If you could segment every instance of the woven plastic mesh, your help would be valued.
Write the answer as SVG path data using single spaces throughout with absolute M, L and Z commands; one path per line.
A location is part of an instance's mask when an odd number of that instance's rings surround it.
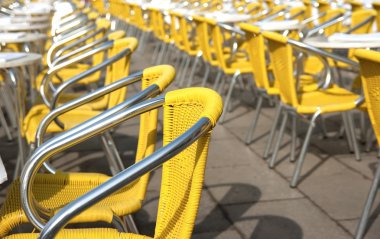
M 203 183 L 205 166 L 209 141 L 211 133 L 207 133 L 186 149 L 163 165 L 161 190 L 155 235 L 155 238 L 190 238 L 193 228 L 198 208 Z M 214 97 L 214 94 L 209 90 L 186 89 L 177 91 L 172 94 L 168 93 L 165 101 L 164 110 L 164 146 L 174 140 L 197 122 L 206 113 L 211 110 L 211 116 L 216 112 L 216 116 L 209 118 L 216 121 L 221 112 L 222 102 L 220 97 Z M 216 105 L 211 105 L 206 101 L 213 101 Z M 212 109 L 206 109 L 211 106 L 216 106 Z
M 55 239 L 149 239 L 150 237 L 145 236 L 141 235 L 137 235 L 128 233 L 121 233 L 114 229 L 106 228 L 99 229 L 68 229 L 64 230 L 57 235 Z M 23 233 L 21 234 L 16 234 L 3 238 L 6 239 L 37 239 L 40 234 L 34 233 Z
M 101 174 L 79 173 L 71 173 L 69 174 L 58 174 L 54 175 L 48 174 L 41 174 L 37 175 L 33 188 L 33 193 L 37 201 L 45 208 L 55 211 L 59 210 L 61 207 L 74 200 L 85 193 L 109 179 L 109 177 Z M 93 222 L 100 221 L 111 222 L 113 213 L 120 216 L 129 214 L 141 208 L 141 201 L 135 196 L 140 192 L 140 188 L 136 186 L 137 181 L 131 184 L 82 213 L 79 217 L 75 218 L 72 222 Z M 20 184 L 17 179 L 11 186 L 8 191 L 6 199 L 0 210 L 0 237 L 4 237 L 7 233 L 18 225 L 28 222 L 26 216 L 21 208 L 20 199 Z
M 320 24 L 323 23 L 327 22 L 336 17 L 340 14 L 344 13 L 344 10 L 342 9 L 330 9 L 326 11 L 326 15 L 322 17 L 321 18 Z M 333 34 L 333 33 L 340 32 L 340 31 L 342 28 L 342 23 L 341 21 L 325 28 L 324 30 L 324 34 L 327 36 L 329 36 Z
M 268 89 L 270 86 L 268 78 L 267 71 L 265 55 L 265 47 L 264 40 L 262 36 L 258 27 L 253 26 L 249 24 L 241 24 L 241 28 L 246 34 L 246 38 L 248 42 L 247 49 L 249 57 L 253 70 L 255 82 L 257 87 L 265 89 Z
M 380 62 L 378 61 L 380 54 L 368 51 L 362 50 L 360 56 L 357 55 L 358 59 L 359 59 L 361 72 L 363 89 L 364 91 L 366 102 L 367 107 L 371 122 L 377 138 L 377 141 L 380 142 Z M 375 56 L 372 59 L 367 57 L 371 55 Z
M 268 42 L 268 47 L 270 55 L 271 62 L 273 66 L 273 71 L 275 78 L 277 81 L 280 89 L 280 93 L 281 101 L 294 107 L 298 106 L 298 102 L 296 90 L 296 84 L 293 75 L 292 48 L 283 40 L 281 35 L 274 33 L 270 33 L 264 36 Z

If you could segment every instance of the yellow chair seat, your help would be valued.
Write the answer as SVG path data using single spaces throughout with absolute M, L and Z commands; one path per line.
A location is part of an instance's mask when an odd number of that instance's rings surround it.
M 316 90 L 318 91 L 304 93 L 299 96 L 299 104 L 297 108 L 297 112 L 301 114 L 313 114 L 319 110 L 323 113 L 337 112 L 355 109 L 355 102 L 360 96 L 345 89 L 341 88 L 337 86 L 332 87 L 324 90 Z
M 151 237 L 146 236 L 142 235 L 138 235 L 129 233 L 121 233 L 114 229 L 108 228 L 98 228 L 94 229 L 67 229 L 63 230 L 57 235 L 56 239 L 151 239 Z M 34 233 L 23 233 L 21 234 L 15 234 L 4 238 L 6 239 L 37 239 L 40 234 Z
M 58 76 L 54 76 L 53 77 L 52 81 L 54 84 L 58 84 L 62 83 L 60 79 L 59 80 L 58 75 L 63 81 L 65 81 L 83 72 L 89 68 L 84 65 L 85 64 L 81 64 L 76 68 L 66 68 L 62 70 L 57 73 Z M 87 85 L 99 81 L 100 76 L 100 72 L 97 72 L 93 74 L 86 77 L 78 82 L 78 84 L 82 84 Z M 46 70 L 38 74 L 36 81 L 36 89 L 39 89 L 41 85 L 42 81 L 45 76 L 47 72 Z
M 324 67 L 323 63 L 320 61 L 318 57 L 312 56 L 308 56 L 305 61 L 304 64 L 304 72 L 310 74 L 316 74 L 322 71 Z
M 107 181 L 110 177 L 102 174 L 94 173 L 72 173 L 66 174 L 58 172 L 56 175 L 48 174 L 38 174 L 34 183 L 33 192 L 38 203 L 45 208 L 52 210 L 53 213 L 57 213 L 61 208 L 97 186 Z M 135 186 L 138 180 L 118 192 L 106 198 L 94 206 L 85 211 L 74 218 L 70 223 L 81 223 L 102 222 L 111 223 L 114 215 L 122 216 L 130 214 L 135 212 L 141 208 L 142 201 L 135 196 L 139 193 L 139 188 Z M 10 187 L 5 201 L 0 210 L 0 236 L 1 238 L 8 234 L 11 230 L 21 224 L 28 223 L 27 217 L 21 207 L 20 194 L 20 183 L 17 179 Z M 107 236 L 99 238 L 113 238 Z M 16 237 L 19 238 L 26 238 L 24 237 Z
M 235 61 L 230 62 L 227 69 L 223 69 L 226 74 L 234 74 L 239 69 L 242 74 L 251 73 L 252 71 L 252 66 L 250 62 L 244 57 L 237 57 L 233 60 Z
M 73 127 L 101 113 L 101 111 L 87 110 L 85 107 L 72 110 L 58 117 L 59 120 L 64 123 L 64 129 L 61 129 L 58 125 L 53 122 L 49 125 L 46 133 L 58 133 L 64 131 Z M 37 105 L 32 108 L 28 113 L 24 121 L 23 134 L 29 144 L 34 142 L 35 138 L 36 132 L 40 123 L 43 119 L 50 111 L 48 107 L 44 105 Z

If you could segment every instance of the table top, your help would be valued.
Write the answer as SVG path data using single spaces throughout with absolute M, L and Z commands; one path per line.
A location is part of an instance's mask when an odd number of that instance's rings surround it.
M 49 21 L 49 16 L 42 16 L 44 15 L 39 16 L 21 15 L 17 15 L 19 16 L 6 17 L 2 17 L 0 18 L 0 22 L 5 21 L 7 21 L 13 23 L 32 22 L 30 23 L 40 22 L 44 22 Z
M 0 31 L 25 31 L 40 30 L 44 30 L 49 28 L 50 26 L 50 24 L 42 23 L 37 24 L 21 23 L 14 23 L 10 24 L 0 24 Z
M 253 18 L 253 16 L 252 15 L 244 14 L 233 13 L 221 12 L 206 12 L 202 14 L 202 15 L 208 18 L 211 18 L 220 23 L 233 23 L 244 22 L 249 20 Z
M 267 31 L 279 31 L 294 30 L 298 30 L 303 28 L 304 26 L 297 20 L 286 20 L 282 21 L 276 21 L 262 22 L 258 22 L 253 25 L 259 26 L 262 30 Z
M 380 48 L 380 41 L 361 41 L 356 42 L 352 41 L 348 42 L 338 41 L 330 41 L 327 37 L 319 36 L 317 37 L 313 37 L 305 39 L 304 42 L 305 43 L 318 48 L 335 49 L 340 49 L 361 48 Z
M 7 61 L 2 61 L 0 60 L 0 68 L 4 69 L 5 68 L 19 67 L 22 66 L 33 64 L 41 60 L 42 58 L 43 57 L 39 54 L 33 53 L 25 53 L 25 56 L 15 59 Z M 0 53 L 0 58 L 1 60 L 3 54 L 11 55 L 14 54 L 21 54 L 19 53 Z
M 12 43 L 19 43 L 32 42 L 42 40 L 47 38 L 48 37 L 44 34 L 38 33 L 25 33 L 22 35 L 17 35 L 20 33 L 1 33 L 0 31 L 0 42 L 3 43 L 7 44 Z

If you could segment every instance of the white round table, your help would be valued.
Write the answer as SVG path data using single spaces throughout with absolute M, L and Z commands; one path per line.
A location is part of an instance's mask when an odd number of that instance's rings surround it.
M 44 24 L 37 24 L 19 23 L 14 23 L 10 24 L 4 24 L 6 25 L 0 24 L 0 31 L 42 31 L 47 30 L 50 26 L 50 24 L 42 23 Z
M 331 49 L 340 49 L 361 48 L 380 48 L 380 41 L 356 41 L 358 42 L 352 41 L 329 41 L 329 39 L 325 37 L 312 37 L 304 40 L 303 42 L 307 44 L 318 48 Z
M 255 25 L 261 28 L 261 30 L 268 31 L 280 31 L 295 30 L 299 30 L 303 28 L 305 26 L 301 24 L 296 20 L 286 20 L 284 21 L 278 21 L 262 22 L 258 22 L 253 25 Z
M 0 43 L 6 44 L 17 43 L 35 42 L 38 41 L 44 40 L 48 37 L 44 34 L 38 33 L 27 33 L 20 35 L 17 33 L 12 32 L 10 33 L 1 33 L 0 31 Z
M 244 14 L 231 13 L 221 12 L 204 12 L 206 13 L 201 13 L 199 14 L 204 16 L 204 17 L 213 19 L 218 22 L 221 23 L 228 23 L 232 24 L 235 23 L 248 21 L 252 19 L 253 17 L 252 15 Z
M 3 69 L 8 76 L 9 81 L 5 81 L 13 88 L 15 93 L 14 98 L 15 104 L 15 121 L 18 125 L 18 144 L 19 150 L 17 158 L 16 175 L 15 176 L 17 177 L 21 171 L 22 167 L 26 160 L 26 156 L 24 151 L 25 147 L 23 139 L 21 132 L 22 125 L 25 117 L 26 107 L 26 83 L 23 76 L 22 72 L 22 68 L 26 69 L 28 70 L 30 83 L 33 84 L 35 80 L 35 68 L 37 64 L 41 61 L 42 57 L 40 54 L 30 53 L 23 53 L 23 55 L 19 55 L 14 59 L 10 59 L 6 61 L 3 60 L 5 57 L 14 56 L 21 53 L 0 53 L 0 69 Z

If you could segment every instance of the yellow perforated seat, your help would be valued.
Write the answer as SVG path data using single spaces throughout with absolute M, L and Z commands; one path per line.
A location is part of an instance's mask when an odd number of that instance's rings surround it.
M 355 101 L 360 97 L 352 92 L 338 86 L 334 86 L 325 90 L 321 89 L 316 91 L 303 93 L 299 97 L 299 106 L 297 106 L 297 112 L 301 114 L 312 114 L 319 110 L 322 113 L 326 113 L 351 110 L 356 108 Z
M 109 176 L 93 173 L 73 173 L 65 174 L 60 172 L 55 175 L 49 174 L 40 174 L 38 175 L 33 188 L 36 199 L 41 205 L 55 212 L 59 211 L 59 209 L 95 187 L 108 180 Z M 130 185 L 119 192 L 109 197 L 85 212 L 74 220 L 73 223 L 80 222 L 97 222 L 101 221 L 111 223 L 114 215 L 127 215 L 132 213 L 141 208 L 141 204 L 145 194 L 145 187 L 143 187 L 137 182 Z M 28 222 L 28 221 L 21 207 L 20 196 L 20 184 L 17 179 L 12 185 L 8 191 L 6 199 L 0 210 L 0 237 L 4 236 L 17 226 Z M 147 178 L 142 178 L 142 184 L 147 184 Z

